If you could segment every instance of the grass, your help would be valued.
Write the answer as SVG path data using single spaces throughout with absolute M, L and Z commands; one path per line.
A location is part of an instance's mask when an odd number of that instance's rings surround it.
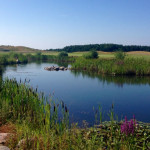
M 15 61 L 18 59 L 20 64 L 21 63 L 25 63 L 33 61 L 50 61 L 63 62 L 67 62 L 72 63 L 72 69 L 75 70 L 83 71 L 84 70 L 89 71 L 96 72 L 99 74 L 121 75 L 138 75 L 136 76 L 150 75 L 150 57 L 149 52 L 130 52 L 130 55 L 126 53 L 126 56 L 124 60 L 120 60 L 115 58 L 114 53 L 99 52 L 99 58 L 97 59 L 85 59 L 82 57 L 75 57 L 78 54 L 84 54 L 87 52 L 81 52 L 75 53 L 76 55 L 72 55 L 75 54 L 71 52 L 72 56 L 68 57 L 57 57 L 60 55 L 56 55 L 55 56 L 56 52 L 50 52 L 49 54 L 53 53 L 55 55 L 42 54 L 44 53 L 38 52 L 33 55 L 34 54 L 27 54 L 25 55 L 21 53 L 15 53 L 11 52 L 11 53 L 3 55 L 0 55 L 0 65 L 14 64 L 18 63 Z
M 129 52 L 125 53 L 127 54 L 127 59 L 128 57 L 131 58 L 141 58 L 141 57 L 145 59 L 150 60 L 150 52 L 139 51 L 135 51 L 133 52 Z M 114 52 L 107 52 L 97 51 L 99 55 L 99 58 L 106 59 L 110 59 L 114 58 Z M 74 57 L 80 57 L 89 52 L 71 52 L 73 53 L 69 53 L 68 52 L 69 56 Z M 43 54 L 48 55 L 53 55 L 57 56 L 58 54 L 58 52 L 50 51 L 51 52 L 46 51 L 42 51 Z
M 25 63 L 35 61 L 51 61 L 66 62 L 73 62 L 74 60 L 74 58 L 66 57 L 60 57 L 53 55 L 45 55 L 40 52 L 36 52 L 35 54 L 26 54 L 18 53 L 10 52 L 7 54 L 0 54 L 0 65 L 17 64 L 15 63 Z M 18 62 L 17 61 L 18 59 Z
M 98 106 L 98 108 L 94 110 L 96 118 L 97 125 L 89 128 L 85 121 L 84 128 L 80 128 L 75 124 L 69 124 L 69 111 L 66 105 L 62 102 L 55 102 L 52 97 L 46 98 L 43 93 L 37 93 L 37 89 L 33 89 L 28 85 L 26 81 L 18 83 L 15 79 L 5 79 L 0 87 L 0 122 L 3 124 L 10 122 L 10 124 L 13 124 L 15 133 L 11 136 L 7 142 L 7 144 L 10 148 L 14 150 L 20 149 L 27 150 L 25 149 L 31 150 L 35 149 L 40 150 L 60 149 L 61 150 L 77 150 L 82 149 L 89 150 L 118 149 L 122 150 L 141 149 L 145 150 L 150 148 L 150 125 L 142 123 L 134 123 L 132 127 L 132 132 L 129 131 L 130 127 L 126 126 L 125 121 L 117 122 L 114 117 L 113 104 L 111 110 L 109 114 L 110 118 L 110 121 L 104 123 L 104 118 L 102 118 L 102 108 Z M 121 130 L 122 125 L 126 127 L 125 130 Z M 132 120 L 135 122 L 135 119 Z
M 21 46 L 13 47 L 15 46 L 0 46 L 0 55 L 9 54 L 11 52 L 17 53 L 21 53 L 26 55 L 27 54 L 36 55 L 37 52 L 41 52 L 43 56 L 44 55 L 50 55 L 57 56 L 59 52 L 51 51 L 44 51 L 30 48 Z M 145 59 L 150 60 L 150 52 L 142 51 L 135 51 L 131 52 L 127 52 L 127 57 L 132 58 L 141 58 L 141 57 Z M 114 58 L 114 52 L 108 52 L 98 51 L 99 57 L 99 58 L 110 59 Z M 86 52 L 76 52 L 68 53 L 70 57 L 80 57 L 89 52 L 84 51 Z
M 26 53 L 30 53 L 34 52 L 34 53 L 38 50 L 36 49 L 35 49 L 23 46 L 8 46 L 10 45 L 6 46 L 2 45 L 0 47 L 0 54 L 1 52 L 4 53 L 13 52 Z
M 96 123 L 93 127 L 88 127 L 86 122 L 84 122 L 84 128 L 78 127 L 76 123 L 69 123 L 69 112 L 67 106 L 62 102 L 57 102 L 53 100 L 53 97 L 46 98 L 43 93 L 37 93 L 37 89 L 33 89 L 26 83 L 29 81 L 26 81 L 18 83 L 15 79 L 11 80 L 7 79 L 3 81 L 0 79 L 0 122 L 4 125 L 8 123 L 13 124 L 15 129 L 15 133 L 8 139 L 7 144 L 10 148 L 15 150 L 20 149 L 28 150 L 37 149 L 37 150 L 44 149 L 76 150 L 81 149 L 93 150 L 114 149 L 126 150 L 137 149 L 150 149 L 150 124 L 143 123 L 139 122 L 133 125 L 134 133 L 130 133 L 128 130 L 128 126 L 126 127 L 129 134 L 127 134 L 121 130 L 121 126 L 126 122 L 124 121 L 118 122 L 114 117 L 113 107 L 109 112 L 110 121 L 106 122 L 104 120 L 101 107 L 97 106 L 98 107 L 95 111 L 95 115 Z M 121 75 L 150 75 L 150 57 L 149 53 L 129 53 L 126 58 L 122 61 L 114 59 L 114 54 L 112 53 L 99 52 L 99 59 L 86 59 L 82 58 L 83 52 L 69 53 L 71 57 L 60 61 L 68 61 L 77 60 L 71 65 L 74 70 L 84 71 L 85 70 L 94 73 L 102 74 Z M 1 55 L 0 64 L 5 64 L 16 63 L 16 55 L 20 61 L 24 62 L 40 60 L 58 60 L 56 55 L 59 53 L 53 52 L 44 52 L 42 53 L 33 53 L 24 55 L 17 53 L 10 53 L 5 55 Z M 73 57 L 79 56 L 76 59 L 72 58 Z M 19 148 L 17 146 L 20 141 Z M 117 79 L 115 83 L 118 83 Z M 130 80 L 126 81 L 130 83 Z M 145 83 L 145 80 L 141 81 Z
M 72 64 L 72 69 L 75 70 L 83 71 L 88 71 L 97 72 L 98 74 L 102 74 L 119 75 L 138 75 L 136 76 L 150 75 L 150 61 L 145 60 L 147 59 L 133 58 L 125 58 L 125 60 L 111 59 L 91 59 L 77 58 L 75 62 L 75 63 Z

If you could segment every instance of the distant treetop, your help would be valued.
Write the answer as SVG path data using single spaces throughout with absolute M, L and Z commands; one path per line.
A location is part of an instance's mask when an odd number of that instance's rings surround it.
M 111 52 L 115 52 L 121 49 L 125 52 L 134 51 L 150 51 L 150 46 L 141 46 L 133 45 L 127 46 L 115 44 L 90 44 L 88 45 L 77 45 L 67 46 L 61 49 L 49 49 L 47 50 L 54 51 L 59 51 L 72 52 L 87 51 L 95 50 L 98 51 Z

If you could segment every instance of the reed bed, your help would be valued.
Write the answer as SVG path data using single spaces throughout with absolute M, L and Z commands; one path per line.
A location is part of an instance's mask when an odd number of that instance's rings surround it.
M 75 63 L 72 64 L 72 70 L 87 71 L 97 72 L 99 74 L 119 75 L 135 75 L 139 76 L 148 75 L 149 77 L 150 73 L 150 61 L 148 61 L 142 58 L 125 58 L 124 60 L 110 59 L 91 59 L 77 58 L 75 62 Z
M 39 52 L 38 52 L 35 54 L 34 55 L 30 54 L 26 54 L 26 55 L 21 53 L 17 53 L 11 52 L 8 54 L 1 54 L 0 57 L 0 65 L 16 64 L 17 63 L 24 63 L 39 61 L 49 61 L 64 62 L 73 62 L 76 60 L 72 57 L 60 57 L 52 55 L 43 55 Z
M 131 120 L 127 120 L 127 118 L 123 121 L 117 122 L 114 116 L 113 104 L 109 114 L 111 120 L 105 123 L 102 113 L 102 108 L 99 106 L 94 109 L 95 117 L 96 121 L 96 125 L 92 127 L 88 127 L 86 122 L 84 122 L 84 128 L 78 127 L 76 123 L 69 123 L 69 111 L 66 105 L 62 102 L 57 102 L 53 100 L 52 96 L 48 97 L 50 98 L 45 97 L 43 93 L 38 93 L 37 89 L 33 89 L 26 83 L 29 81 L 19 82 L 19 83 L 14 79 L 5 79 L 0 87 L 0 122 L 3 124 L 10 122 L 14 124 L 16 132 L 11 136 L 7 142 L 7 144 L 11 149 L 16 150 L 20 149 L 27 150 L 52 150 L 56 149 L 65 150 L 93 150 L 118 149 L 122 150 L 141 149 L 146 150 L 150 148 L 150 125 L 142 123 L 136 121 L 135 117 Z

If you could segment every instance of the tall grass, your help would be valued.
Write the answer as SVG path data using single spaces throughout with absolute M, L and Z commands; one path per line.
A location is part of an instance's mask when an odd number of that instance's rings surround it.
M 126 58 L 125 60 L 109 59 L 96 59 L 98 60 L 91 59 L 77 58 L 75 62 L 75 63 L 72 64 L 72 69 L 75 70 L 83 71 L 84 70 L 89 71 L 96 72 L 100 74 L 104 74 L 119 75 L 136 75 L 140 76 L 145 75 L 150 75 L 150 61 L 144 60 L 144 59 Z
M 50 61 L 65 62 L 73 62 L 74 60 L 74 58 L 70 57 L 60 57 L 52 55 L 43 55 L 39 52 L 38 52 L 34 55 L 30 54 L 26 54 L 26 55 L 21 53 L 17 53 L 11 52 L 8 54 L 1 54 L 0 57 L 0 65 L 14 64 L 19 63 L 24 63 L 36 61 Z
M 15 53 L 11 52 L 8 54 L 1 54 L 0 57 L 0 63 L 1 65 L 10 64 L 14 64 L 18 62 L 16 61 L 17 59 L 21 62 L 23 63 L 27 63 L 28 61 L 27 57 L 24 55 L 20 53 Z
M 125 134 L 121 127 L 126 127 L 125 132 L 127 128 L 125 122 L 119 122 L 115 121 L 113 106 L 109 114 L 110 116 L 110 121 L 104 123 L 102 116 L 102 107 L 95 108 L 96 120 L 96 124 L 101 124 L 91 127 L 80 128 L 75 124 L 69 124 L 69 112 L 67 106 L 62 102 L 58 103 L 53 100 L 52 97 L 46 98 L 43 93 L 37 93 L 37 89 L 33 90 L 30 86 L 26 85 L 27 81 L 18 83 L 15 79 L 5 79 L 0 87 L 0 121 L 3 123 L 10 121 L 16 126 L 16 133 L 9 140 L 7 144 L 11 149 L 36 150 L 44 150 L 42 149 L 48 150 L 52 149 L 73 150 L 84 149 L 82 150 L 114 149 L 126 150 L 131 149 L 145 149 L 145 150 L 150 148 L 150 126 L 147 124 L 137 124 L 133 127 L 134 129 L 134 134 Z

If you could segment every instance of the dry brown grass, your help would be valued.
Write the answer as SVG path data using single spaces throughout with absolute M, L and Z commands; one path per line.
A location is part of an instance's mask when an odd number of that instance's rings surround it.
M 150 55 L 150 52 L 142 51 L 130 51 L 132 52 L 127 52 L 127 54 L 132 55 Z
M 29 48 L 30 47 L 18 46 L 2 46 L 4 45 L 0 46 L 0 52 L 5 53 L 6 52 L 7 53 L 12 51 L 13 52 L 27 53 L 32 53 L 37 51 L 37 49 Z

